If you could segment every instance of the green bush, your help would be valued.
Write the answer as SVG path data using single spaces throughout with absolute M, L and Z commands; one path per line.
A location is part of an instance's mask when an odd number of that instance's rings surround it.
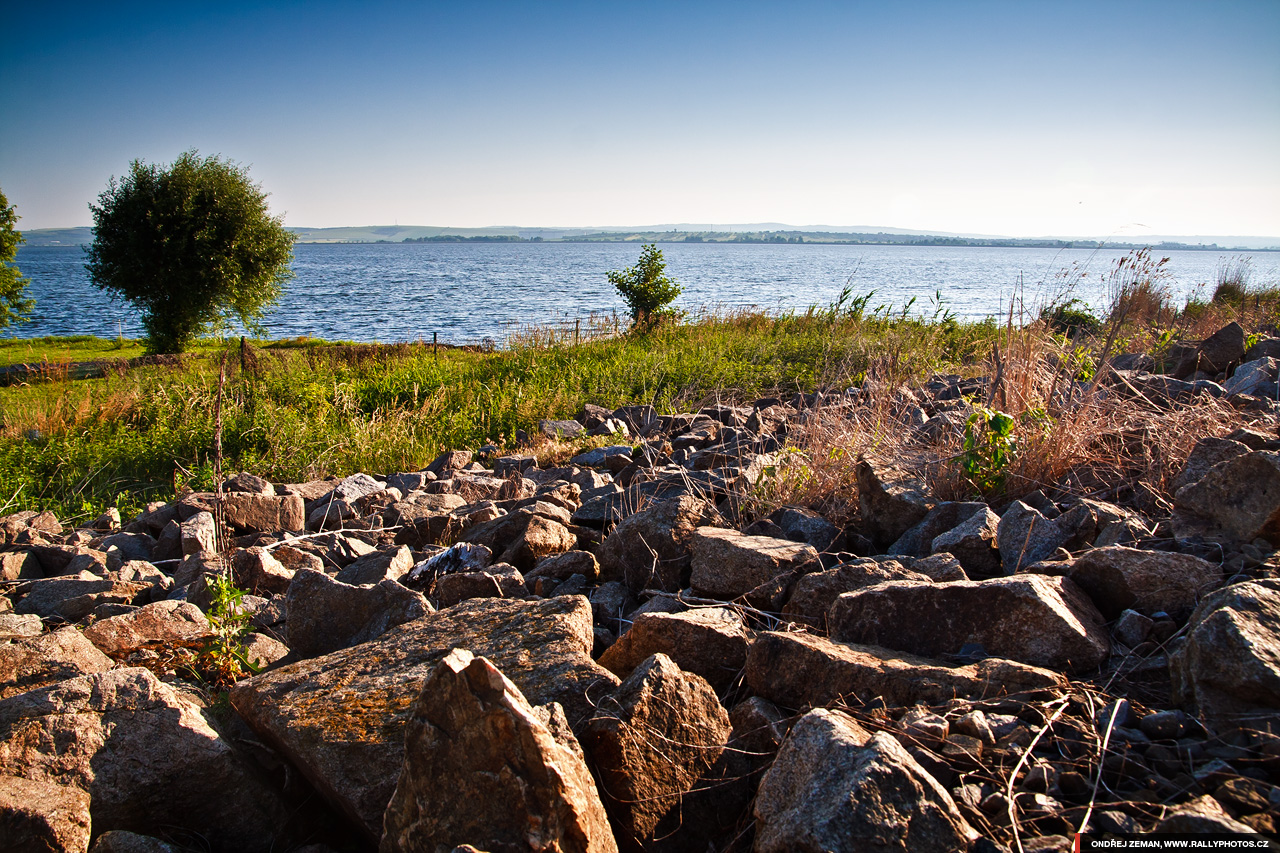
M 621 271 L 609 271 L 607 277 L 627 303 L 635 326 L 649 328 L 673 312 L 668 307 L 682 291 L 681 287 L 665 274 L 665 262 L 661 251 L 653 244 L 645 244 L 637 265 Z
M 25 296 L 25 288 L 28 281 L 12 263 L 18 247 L 24 240 L 22 235 L 15 227 L 18 217 L 13 207 L 9 205 L 4 194 L 0 190 L 0 329 L 15 321 L 22 322 L 27 320 L 34 304 L 33 300 Z

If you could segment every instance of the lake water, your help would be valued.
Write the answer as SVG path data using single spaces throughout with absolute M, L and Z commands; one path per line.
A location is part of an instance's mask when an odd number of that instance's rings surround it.
M 639 245 L 619 243 L 436 244 L 301 244 L 295 247 L 294 278 L 264 322 L 272 338 L 303 336 L 360 341 L 430 341 L 434 332 L 442 343 L 475 343 L 487 338 L 501 343 L 514 328 L 531 325 L 569 325 L 591 314 L 625 313 L 625 305 L 606 280 L 606 272 L 636 263 Z M 697 244 L 661 244 L 669 274 L 685 288 L 676 306 L 692 311 L 752 307 L 777 312 L 831 304 L 847 284 L 855 295 L 875 290 L 868 308 L 887 303 L 900 308 L 914 296 L 913 313 L 932 314 L 934 293 L 941 291 L 944 307 L 965 318 L 1004 314 L 1020 284 L 1026 303 L 1038 305 L 1058 294 L 1066 281 L 1078 281 L 1073 295 L 1096 306 L 1106 303 L 1105 278 L 1121 251 L 843 245 Z M 126 303 L 112 300 L 90 284 L 79 247 L 22 247 L 16 260 L 37 303 L 32 322 L 10 327 L 5 334 L 20 337 L 80 334 L 141 336 L 139 314 Z M 1168 260 L 1169 287 L 1182 299 L 1203 287 L 1205 299 L 1211 293 L 1218 267 L 1237 255 L 1205 251 L 1156 252 Z M 1250 254 L 1255 284 L 1280 284 L 1280 252 Z

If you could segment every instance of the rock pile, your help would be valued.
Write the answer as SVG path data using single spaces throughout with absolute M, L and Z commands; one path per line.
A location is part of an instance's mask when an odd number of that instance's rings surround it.
M 1250 359 L 1228 331 L 1189 353 L 1172 376 L 1114 369 L 1107 390 L 1174 407 L 1208 393 L 1254 413 L 1254 429 L 1204 437 L 1190 454 L 1170 517 L 1153 519 L 1102 500 L 1038 493 L 1005 505 L 935 500 L 917 479 L 872 456 L 858 462 L 859 520 L 844 527 L 800 506 L 748 520 L 741 498 L 781 463 L 788 432 L 809 418 L 858 411 L 865 395 L 803 396 L 662 416 L 650 406 L 586 407 L 576 422 L 544 421 L 548 436 L 578 433 L 627 439 L 548 466 L 533 456 L 446 452 L 423 470 L 286 485 L 242 473 L 223 484 L 225 495 L 187 493 L 123 523 L 116 513 L 69 531 L 47 512 L 0 518 L 0 827 L 7 849 L 72 850 L 352 850 L 772 851 L 941 850 L 1065 849 L 1072 832 L 1222 831 L 1276 834 L 1280 800 L 1280 462 L 1274 360 Z M 240 602 L 255 628 L 246 649 L 263 671 L 237 683 L 221 705 L 190 686 L 174 654 L 210 641 L 211 580 L 224 571 L 250 593 Z M 933 433 L 962 426 L 968 382 L 946 376 L 908 393 L 903 422 Z

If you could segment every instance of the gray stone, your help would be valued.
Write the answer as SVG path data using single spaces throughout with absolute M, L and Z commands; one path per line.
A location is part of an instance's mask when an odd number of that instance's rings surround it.
M 0 645 L 0 699 L 43 687 L 74 677 L 105 671 L 113 666 L 112 660 L 101 652 L 73 626 L 50 633 L 21 639 Z
M 1172 487 L 1175 492 L 1186 485 L 1197 482 L 1216 464 L 1250 452 L 1250 447 L 1240 442 L 1224 438 L 1206 437 L 1196 442 L 1191 451 L 1183 469 L 1173 482 Z
M 85 629 L 84 638 L 113 659 L 120 660 L 137 651 L 145 649 L 170 650 L 181 648 L 197 648 L 213 638 L 213 631 L 209 620 L 198 606 L 188 602 L 168 600 L 149 604 L 127 613 L 96 621 Z
M 291 583 L 295 572 L 278 560 L 276 555 L 262 547 L 255 546 L 250 548 L 237 551 L 232 558 L 232 566 L 235 580 L 243 588 L 251 592 L 264 595 L 279 594 L 287 591 Z
M 740 676 L 746 661 L 749 638 L 745 623 L 739 613 L 727 608 L 698 608 L 678 613 L 647 612 L 633 617 L 632 626 L 598 659 L 601 665 L 623 678 L 628 676 L 651 655 L 661 653 L 669 657 L 683 670 L 704 677 L 719 693 L 727 690 Z
M 43 624 L 40 617 L 34 614 L 18 614 L 4 611 L 0 616 L 0 642 L 41 635 L 43 628 Z
M 151 588 L 149 583 L 125 582 L 104 579 L 87 572 L 82 572 L 75 576 L 31 581 L 19 586 L 16 591 L 21 597 L 14 608 L 18 614 L 37 614 L 43 618 L 60 618 L 69 622 L 76 622 L 88 615 L 97 606 L 104 603 L 118 603 L 131 604 L 140 593 Z
M 421 618 L 434 611 L 422 594 L 406 588 L 391 579 L 375 585 L 354 586 L 342 583 L 322 573 L 302 570 L 296 573 L 286 596 L 288 647 L 303 657 L 325 654 L 375 639 L 392 627 Z
M 354 585 L 375 584 L 388 579 L 398 581 L 412 569 L 414 564 L 412 553 L 407 546 L 401 546 L 397 548 L 382 550 L 359 558 L 338 572 L 335 579 L 343 583 Z
M 1222 568 L 1190 554 L 1145 551 L 1116 546 L 1090 549 L 1074 561 L 1068 576 L 1085 591 L 1106 618 L 1115 620 L 1127 608 L 1149 615 L 1162 610 L 1182 619 L 1190 614 L 1200 597 L 1222 582 Z
M 614 853 L 617 849 L 597 789 L 573 735 L 533 708 L 517 688 L 490 661 L 461 649 L 447 654 L 426 681 L 406 720 L 405 761 L 384 819 L 380 853 L 451 849 L 460 844 L 473 843 L 484 849 L 552 849 L 566 853 Z
M 1280 454 L 1267 451 L 1252 451 L 1216 464 L 1200 479 L 1179 489 L 1175 495 L 1174 518 L 1174 534 L 1181 539 L 1197 535 L 1246 542 L 1262 537 L 1275 544 L 1280 542 Z
M 958 653 L 965 644 L 980 643 L 988 653 L 1034 665 L 1079 672 L 1094 669 L 1109 656 L 1110 643 L 1104 620 L 1087 596 L 1067 578 L 1028 574 L 982 581 L 958 581 L 940 584 L 896 581 L 840 595 L 827 618 L 833 640 L 870 644 L 932 657 Z
M 932 506 L 922 483 L 875 460 L 863 458 L 856 467 L 860 514 L 863 524 L 862 532 L 880 547 L 888 546 L 925 517 Z
M 84 853 L 88 850 L 90 838 L 90 796 L 78 787 L 61 785 L 53 782 L 3 775 L 0 779 L 0 840 L 8 853 Z
M 556 420 L 544 419 L 539 421 L 538 429 L 544 435 L 553 439 L 571 439 L 576 438 L 586 432 L 586 427 L 574 420 Z
M 622 581 L 635 593 L 649 587 L 673 592 L 685 588 L 692 559 L 692 540 L 695 530 L 702 526 L 723 526 L 724 522 L 713 503 L 686 494 L 653 504 L 627 517 L 606 537 L 596 553 L 600 566 L 602 581 Z
M 885 550 L 887 554 L 917 557 L 928 556 L 936 551 L 932 544 L 937 537 L 955 528 L 981 511 L 989 509 L 986 504 L 979 502 L 953 502 L 949 501 L 937 504 L 916 524 L 906 531 Z
M 1000 555 L 996 545 L 998 525 L 1001 519 L 984 505 L 980 510 L 954 528 L 936 537 L 931 544 L 931 552 L 950 552 L 960 563 L 968 577 L 980 580 L 1001 575 Z
M 521 598 L 529 594 L 522 574 L 514 567 L 506 563 L 497 563 L 477 572 L 450 573 L 441 576 L 435 581 L 430 593 L 440 608 L 449 607 L 465 600 L 477 598 Z
M 979 834 L 965 821 L 947 791 L 908 754 L 890 733 L 870 734 L 849 717 L 839 712 L 815 709 L 796 722 L 760 786 L 755 805 L 757 853 L 847 853 L 870 850 L 952 853 L 967 849 Z
M 181 532 L 182 552 L 184 557 L 197 553 L 217 554 L 219 550 L 218 535 L 218 527 L 212 513 L 205 511 L 196 513 L 181 524 Z
M 748 536 L 733 529 L 705 526 L 695 530 L 689 540 L 692 552 L 691 569 L 691 585 L 701 593 L 712 598 L 731 600 L 743 595 L 779 576 L 806 565 L 818 563 L 818 553 L 811 545 L 763 536 Z
M 184 853 L 180 849 L 156 838 L 122 830 L 112 830 L 99 835 L 88 853 Z M 322 851 L 314 851 L 309 848 L 300 848 L 299 853 L 305 850 L 309 853 L 322 853 Z
M 827 626 L 827 615 L 835 601 L 841 594 L 892 580 L 930 581 L 929 576 L 904 568 L 898 561 L 863 558 L 825 570 L 803 574 L 796 579 L 790 596 L 782 612 L 798 621 L 825 630 Z
M 1276 383 L 1278 363 L 1275 358 L 1263 357 L 1240 365 L 1222 386 L 1227 394 L 1242 394 L 1273 397 Z

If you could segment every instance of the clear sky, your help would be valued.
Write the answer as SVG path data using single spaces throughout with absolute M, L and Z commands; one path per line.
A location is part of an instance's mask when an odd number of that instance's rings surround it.
M 880 226 L 1019 236 L 1280 235 L 1280 0 L 1252 2 L 957 2 L 482 2 L 446 3 L 7 3 L 0 25 L 0 184 L 28 229 L 92 224 L 87 205 L 134 159 L 166 163 L 191 147 L 245 164 L 289 225 L 585 226 L 773 222 L 795 225 Z

